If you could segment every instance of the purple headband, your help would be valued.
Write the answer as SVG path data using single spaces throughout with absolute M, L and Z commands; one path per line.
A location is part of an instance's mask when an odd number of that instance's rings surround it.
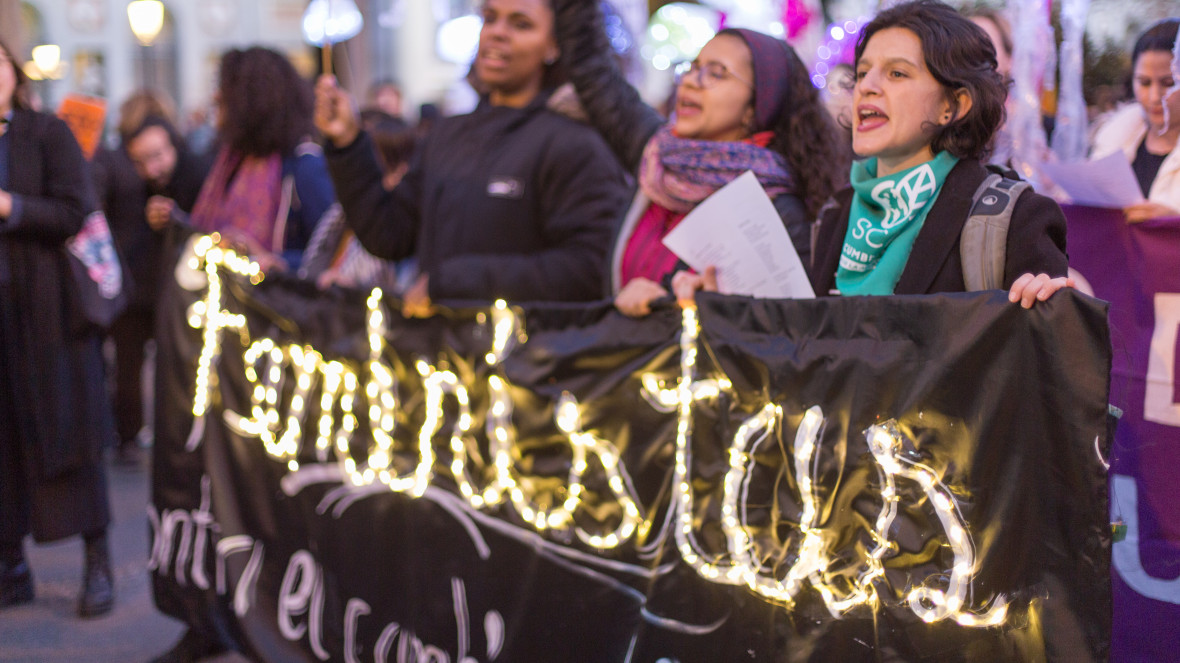
M 733 34 L 742 38 L 750 51 L 754 74 L 754 105 L 756 126 L 754 131 L 763 131 L 772 129 L 787 103 L 789 71 L 792 65 L 791 47 L 783 40 L 752 30 L 741 28 L 727 28 L 717 34 Z

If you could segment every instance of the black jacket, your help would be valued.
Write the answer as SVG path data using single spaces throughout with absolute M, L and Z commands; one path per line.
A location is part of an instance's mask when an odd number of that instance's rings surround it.
M 367 133 L 343 149 L 325 147 L 329 168 L 346 218 L 364 247 L 377 257 L 396 260 L 416 254 L 421 270 L 428 275 L 431 299 L 507 299 L 517 301 L 571 301 L 598 299 L 612 227 L 625 202 L 626 188 L 623 174 L 600 138 L 591 128 L 545 108 L 549 93 L 542 93 L 525 108 L 495 107 L 483 101 L 472 114 L 439 120 L 417 148 L 406 176 L 391 193 L 381 187 L 381 171 Z
M 566 0 L 558 3 L 555 31 L 565 61 L 569 63 L 569 77 L 575 87 L 590 124 L 600 132 L 627 172 L 638 173 L 643 152 L 648 142 L 666 120 L 643 101 L 635 89 L 625 78 L 616 62 L 604 28 L 602 13 L 597 2 L 586 0 Z M 811 246 L 811 222 L 801 198 L 790 194 L 782 194 L 772 200 L 804 265 L 809 265 Z M 624 222 L 616 223 L 607 291 L 612 297 L 619 289 L 617 278 L 624 246 L 634 228 L 634 221 L 643 210 L 629 209 Z M 636 198 L 638 204 L 647 205 L 645 198 Z
M 9 128 L 8 191 L 21 200 L 20 217 L 0 220 L 0 358 L 0 450 L 19 448 L 23 462 L 17 467 L 9 453 L 0 453 L 0 486 L 24 486 L 27 510 L 23 515 L 11 513 L 19 505 L 0 503 L 0 540 L 12 541 L 31 530 L 37 541 L 48 541 L 105 527 L 109 519 L 103 476 L 99 465 L 103 447 L 115 439 L 113 419 L 106 393 L 100 340 L 92 328 L 82 325 L 63 242 L 80 230 L 92 198 L 88 167 L 69 128 L 55 116 L 16 109 Z
M 989 172 L 978 160 L 962 159 L 950 171 L 914 243 L 910 256 L 893 294 L 929 294 L 943 292 L 963 292 L 965 288 L 959 245 L 961 232 L 970 212 L 975 192 Z M 1013 209 L 1007 240 L 1004 287 L 1008 289 L 1018 277 L 1026 273 L 1046 273 L 1052 277 L 1065 276 L 1068 270 L 1066 251 L 1066 221 L 1058 205 L 1052 200 L 1029 189 L 1022 194 Z M 827 295 L 835 288 L 835 276 L 848 224 L 853 191 L 850 186 L 836 195 L 836 204 L 828 207 L 821 216 L 810 277 L 817 297 Z

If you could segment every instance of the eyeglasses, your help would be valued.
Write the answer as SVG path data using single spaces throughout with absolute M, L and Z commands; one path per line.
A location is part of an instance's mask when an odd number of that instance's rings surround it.
M 679 64 L 675 70 L 678 85 L 683 80 L 689 79 L 695 75 L 697 86 L 705 89 L 713 87 L 727 78 L 731 77 L 753 89 L 754 85 L 733 73 L 723 64 L 718 62 L 702 63 L 696 60 Z

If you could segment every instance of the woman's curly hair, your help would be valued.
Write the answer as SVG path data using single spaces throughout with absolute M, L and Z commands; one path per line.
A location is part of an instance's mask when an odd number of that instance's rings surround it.
M 255 156 L 265 156 L 276 153 L 288 155 L 313 131 L 313 92 L 310 82 L 302 78 L 284 56 L 272 50 L 260 47 L 254 47 L 244 50 L 233 49 L 224 54 L 220 65 L 219 84 L 220 119 L 219 132 L 223 144 L 240 153 Z
M 788 102 L 773 128 L 775 136 L 768 147 L 786 157 L 791 175 L 797 183 L 796 195 L 801 199 L 810 218 L 817 219 L 821 209 L 834 193 L 847 184 L 852 155 L 848 147 L 848 140 L 820 99 L 819 92 L 811 82 L 807 69 L 793 48 L 788 48 L 787 95 Z
M 907 29 L 919 38 L 926 67 L 943 88 L 954 117 L 948 124 L 937 127 L 931 141 L 931 150 L 936 154 L 944 150 L 959 158 L 983 159 L 989 154 L 994 135 L 1005 119 L 1006 86 L 1003 77 L 996 71 L 997 64 L 994 46 L 984 31 L 953 8 L 936 0 L 912 0 L 884 10 L 863 28 L 855 49 L 856 62 L 860 60 L 867 44 L 874 34 L 889 27 Z M 972 104 L 967 113 L 960 115 L 956 92 L 962 89 L 971 97 Z

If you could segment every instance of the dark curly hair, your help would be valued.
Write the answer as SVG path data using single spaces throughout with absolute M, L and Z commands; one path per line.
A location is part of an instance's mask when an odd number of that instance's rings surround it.
M 847 184 L 852 157 L 847 140 L 834 119 L 820 100 L 818 91 L 811 82 L 807 69 L 793 48 L 788 48 L 787 96 L 788 102 L 773 128 L 775 136 L 768 147 L 786 157 L 790 172 L 798 187 L 796 194 L 802 201 L 811 219 L 818 218 L 820 210 L 833 194 Z
M 1134 99 L 1134 70 L 1140 56 L 1145 52 L 1160 51 L 1171 53 L 1174 48 L 1180 26 L 1180 18 L 1165 18 L 1148 27 L 1136 40 L 1131 51 L 1130 62 L 1130 68 L 1126 73 L 1123 82 L 1124 94 L 1126 98 Z
M 1151 26 L 1139 36 L 1134 45 L 1131 56 L 1131 64 L 1133 69 L 1140 55 L 1145 52 L 1152 51 L 1164 51 L 1169 53 L 1173 52 L 1180 27 L 1180 18 L 1168 18 L 1159 21 Z
M 313 92 L 310 82 L 302 78 L 284 56 L 267 48 L 254 47 L 244 50 L 233 49 L 223 54 L 219 75 L 219 88 L 221 116 L 219 130 L 221 141 L 231 149 L 246 155 L 265 156 L 276 153 L 289 156 L 301 141 L 313 133 Z
M 21 64 L 18 60 L 15 53 L 0 39 L 0 48 L 10 61 L 10 65 L 14 71 L 15 79 L 15 83 L 11 103 L 13 109 L 31 109 L 29 94 L 29 80 L 23 71 Z
M 989 154 L 993 137 L 1005 119 L 1005 103 L 1007 91 L 1003 78 L 996 70 L 997 64 L 994 46 L 984 31 L 953 8 L 936 0 L 912 0 L 884 10 L 864 27 L 855 47 L 856 62 L 860 60 L 868 42 L 875 33 L 888 28 L 907 29 L 919 38 L 926 67 L 942 87 L 955 117 L 949 123 L 936 128 L 930 146 L 933 153 L 947 151 L 956 157 L 982 159 Z M 973 102 L 969 111 L 961 116 L 955 93 L 961 89 L 965 90 Z

